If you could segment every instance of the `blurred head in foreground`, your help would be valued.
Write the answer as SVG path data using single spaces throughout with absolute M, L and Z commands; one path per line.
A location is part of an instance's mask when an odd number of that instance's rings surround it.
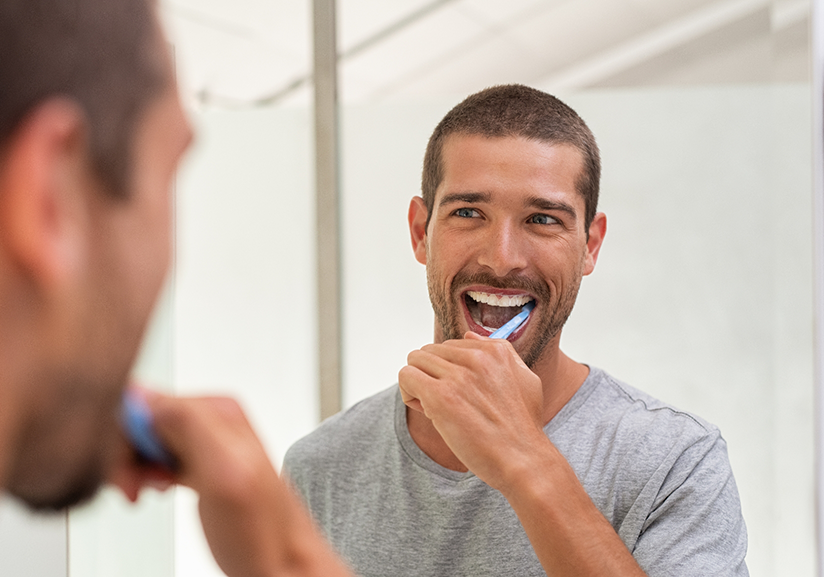
M 91 496 L 103 480 L 120 443 L 117 416 L 121 396 L 170 261 L 170 186 L 178 162 L 192 136 L 180 106 L 167 49 L 156 18 L 154 3 L 148 0 L 4 0 L 0 5 L 0 194 L 0 486 L 35 508 L 60 509 Z

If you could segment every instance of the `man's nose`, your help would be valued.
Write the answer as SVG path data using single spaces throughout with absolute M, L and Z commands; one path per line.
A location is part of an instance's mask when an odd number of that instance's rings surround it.
M 511 273 L 519 271 L 526 267 L 526 255 L 523 243 L 524 239 L 518 233 L 517 228 L 510 223 L 502 223 L 489 229 L 479 248 L 478 263 L 489 270 L 498 277 L 504 277 Z

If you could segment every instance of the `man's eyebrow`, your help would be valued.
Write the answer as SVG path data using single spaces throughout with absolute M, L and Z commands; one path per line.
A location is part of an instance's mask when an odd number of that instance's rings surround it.
M 446 194 L 440 201 L 438 205 L 445 205 L 459 203 L 464 203 L 471 204 L 487 202 L 491 201 L 491 196 L 489 193 L 481 192 L 458 192 Z
M 566 213 L 573 218 L 577 220 L 577 213 L 574 207 L 565 202 L 547 199 L 540 197 L 534 196 L 527 199 L 525 203 L 526 206 L 532 208 L 536 208 L 540 210 L 553 211 L 561 211 Z

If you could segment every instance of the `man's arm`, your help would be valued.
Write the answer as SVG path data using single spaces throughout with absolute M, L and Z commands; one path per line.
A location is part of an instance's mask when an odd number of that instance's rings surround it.
M 543 432 L 542 412 L 543 394 L 540 379 L 528 369 L 508 342 L 484 338 L 468 333 L 465 339 L 427 346 L 409 355 L 409 363 L 399 374 L 401 393 L 408 406 L 425 414 L 457 458 L 478 477 L 504 495 L 519 518 L 546 573 L 579 577 L 613 575 L 641 577 L 643 572 L 612 527 L 594 505 L 568 463 Z
M 291 489 L 280 479 L 243 412 L 235 401 L 225 398 L 176 398 L 150 394 L 147 399 L 153 414 L 157 433 L 179 461 L 179 470 L 168 479 L 189 487 L 199 493 L 199 510 L 205 535 L 218 565 L 230 577 L 263 577 L 276 576 L 315 577 L 347 577 L 352 575 L 323 538 Z M 134 500 L 142 484 L 158 476 L 158 472 L 131 466 L 117 472 L 113 480 Z
M 641 576 L 645 574 L 607 520 L 594 505 L 569 464 L 546 436 L 543 448 L 536 443 L 536 449 L 544 458 L 532 460 L 524 465 L 501 490 L 520 520 L 547 574 L 578 576 L 611 575 L 620 576 Z

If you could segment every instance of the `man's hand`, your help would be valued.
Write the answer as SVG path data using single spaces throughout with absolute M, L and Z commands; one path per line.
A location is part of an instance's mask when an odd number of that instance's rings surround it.
M 156 432 L 179 462 L 179 468 L 174 473 L 135 463 L 118 469 L 112 479 L 133 500 L 142 485 L 156 486 L 158 482 L 174 482 L 190 487 L 199 494 L 199 510 L 206 538 L 219 566 L 229 577 L 283 575 L 350 575 L 319 534 L 309 516 L 293 493 L 279 477 L 240 407 L 234 400 L 226 398 L 176 398 L 147 392 L 147 401 L 153 415 Z
M 548 440 L 542 430 L 543 392 L 540 378 L 527 367 L 508 341 L 487 338 L 468 332 L 463 339 L 428 345 L 409 354 L 408 363 L 399 373 L 399 385 L 404 402 L 412 409 L 423 412 L 458 459 L 477 476 L 494 488 L 504 491 L 513 476 L 536 455 L 536 447 L 546 447 Z
M 609 523 L 594 505 L 570 466 L 544 433 L 543 392 L 541 379 L 527 368 L 508 341 L 490 339 L 467 332 L 464 339 L 426 346 L 408 355 L 408 365 L 398 373 L 402 398 L 408 407 L 425 415 L 458 459 L 477 476 L 506 497 L 522 524 L 546 573 L 552 575 L 591 577 L 607 575 L 641 577 L 645 575 Z

